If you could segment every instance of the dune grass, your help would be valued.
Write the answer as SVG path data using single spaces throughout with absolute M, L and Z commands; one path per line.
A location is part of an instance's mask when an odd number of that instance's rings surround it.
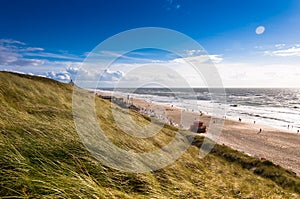
M 103 165 L 88 152 L 77 135 L 72 115 L 72 85 L 60 83 L 49 79 L 5 72 L 0 72 L 0 197 L 5 198 L 17 197 L 22 198 L 299 198 L 299 178 L 292 173 L 268 161 L 263 162 L 255 158 L 250 157 L 224 146 L 216 145 L 211 153 L 203 159 L 198 159 L 199 147 L 204 140 L 200 137 L 196 137 L 191 147 L 177 161 L 163 169 L 143 174 L 121 172 Z M 110 110 L 115 109 L 120 115 L 125 114 L 124 110 L 100 98 L 96 98 L 96 108 L 100 126 L 104 129 L 108 138 L 118 146 L 124 149 L 139 152 L 151 151 L 160 148 L 168 143 L 176 133 L 176 128 L 166 125 L 155 137 L 144 139 L 137 139 L 123 132 L 115 123 Z M 147 124 L 150 119 L 133 111 L 131 115 L 136 122 Z

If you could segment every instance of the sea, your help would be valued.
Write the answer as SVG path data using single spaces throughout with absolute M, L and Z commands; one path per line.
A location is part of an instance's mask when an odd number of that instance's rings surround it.
M 242 121 L 262 124 L 289 131 L 294 132 L 300 131 L 300 89 L 288 88 L 226 88 L 224 93 L 214 92 L 214 89 L 200 88 L 139 88 L 135 89 L 129 88 L 119 88 L 115 89 L 109 88 L 101 88 L 101 90 L 111 91 L 131 97 L 138 98 L 151 102 L 161 103 L 182 108 L 191 111 L 197 111 L 212 115 L 216 113 L 222 113 L 224 117 L 235 120 L 241 119 Z M 195 108 L 195 104 L 198 106 Z

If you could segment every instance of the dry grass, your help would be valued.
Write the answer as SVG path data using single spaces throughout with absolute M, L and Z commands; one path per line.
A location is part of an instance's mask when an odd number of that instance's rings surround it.
M 122 172 L 109 168 L 95 160 L 85 148 L 81 142 L 76 132 L 72 117 L 72 86 L 44 78 L 0 72 L 0 197 L 5 198 L 19 197 L 28 198 L 299 198 L 299 179 L 293 174 L 269 162 L 262 162 L 232 150 L 227 147 L 217 145 L 211 153 L 203 159 L 198 158 L 199 146 L 202 142 L 202 138 L 197 138 L 187 152 L 173 164 L 157 171 L 144 174 L 128 173 Z M 110 111 L 114 107 L 121 115 L 126 113 L 120 108 L 112 105 L 108 102 L 97 98 L 96 103 L 100 126 L 105 129 L 106 134 L 117 146 L 138 152 L 151 151 L 167 144 L 176 133 L 174 127 L 166 126 L 155 137 L 144 139 L 137 139 L 122 132 L 115 123 Z M 149 118 L 144 117 L 133 111 L 131 114 L 135 121 L 147 124 Z

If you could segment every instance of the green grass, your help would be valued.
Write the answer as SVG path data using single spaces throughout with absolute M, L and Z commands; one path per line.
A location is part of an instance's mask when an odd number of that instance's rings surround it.
M 157 171 L 141 174 L 121 172 L 105 166 L 93 158 L 83 145 L 76 132 L 72 114 L 72 86 L 44 78 L 10 73 L 0 71 L 0 197 L 5 198 L 17 197 L 22 198 L 299 198 L 299 178 L 292 173 L 268 161 L 263 162 L 255 158 L 244 155 L 225 146 L 216 145 L 211 153 L 203 159 L 199 159 L 199 146 L 203 143 L 203 138 L 197 137 L 190 148 L 173 164 Z M 152 138 L 142 139 L 134 138 L 123 132 L 115 123 L 110 108 L 116 109 L 120 115 L 125 114 L 121 108 L 112 105 L 107 101 L 96 98 L 97 115 L 99 119 L 99 124 L 105 131 L 108 138 L 118 146 L 124 149 L 139 152 L 151 151 L 160 148 L 168 143 L 176 133 L 176 128 L 166 125 L 161 131 Z M 131 112 L 132 118 L 141 124 L 147 124 L 150 119 L 135 112 Z

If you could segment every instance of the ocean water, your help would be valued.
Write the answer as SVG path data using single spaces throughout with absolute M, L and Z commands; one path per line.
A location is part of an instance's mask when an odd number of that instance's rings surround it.
M 104 89 L 125 94 L 134 97 L 143 99 L 147 101 L 157 102 L 180 107 L 191 111 L 201 111 L 213 115 L 214 113 L 219 111 L 215 109 L 225 107 L 226 111 L 226 118 L 235 119 L 241 118 L 242 121 L 259 123 L 294 132 L 300 129 L 300 89 L 280 88 L 226 88 L 225 90 L 226 96 L 222 99 L 226 99 L 226 101 L 219 101 L 217 95 L 220 95 L 203 88 L 194 88 L 192 93 L 190 89 L 178 88 L 174 88 L 170 89 L 166 88 L 139 88 L 135 90 L 123 88 L 119 88 L 117 89 Z M 196 110 L 193 104 L 197 104 Z M 212 101 L 212 96 L 216 97 Z

